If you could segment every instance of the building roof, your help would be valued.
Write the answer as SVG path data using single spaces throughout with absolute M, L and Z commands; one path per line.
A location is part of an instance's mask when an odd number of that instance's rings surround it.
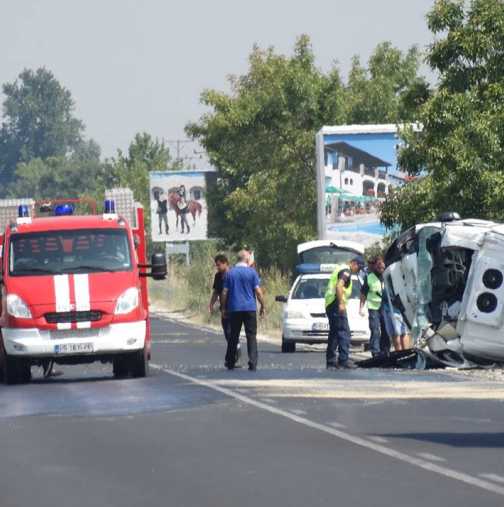
M 358 163 L 362 163 L 368 167 L 390 167 L 392 164 L 381 159 L 363 150 L 357 148 L 345 142 L 336 142 L 325 145 L 325 148 L 331 151 L 345 154 L 350 156 Z

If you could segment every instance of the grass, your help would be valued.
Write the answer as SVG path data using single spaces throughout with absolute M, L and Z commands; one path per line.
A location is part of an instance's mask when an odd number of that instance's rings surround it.
M 150 287 L 150 299 L 157 306 L 172 312 L 181 312 L 193 321 L 198 323 L 220 325 L 220 316 L 217 311 L 210 315 L 208 311 L 208 304 L 210 299 L 215 272 L 213 257 L 218 253 L 212 244 L 200 248 L 194 253 L 190 267 L 180 262 L 171 262 L 169 268 L 169 274 L 165 282 L 151 282 Z M 282 304 L 275 302 L 275 295 L 287 295 L 290 287 L 288 277 L 275 269 L 259 271 L 266 304 L 266 314 L 264 318 L 259 320 L 259 332 L 280 338 L 282 317 Z M 233 259 L 232 254 L 228 258 Z

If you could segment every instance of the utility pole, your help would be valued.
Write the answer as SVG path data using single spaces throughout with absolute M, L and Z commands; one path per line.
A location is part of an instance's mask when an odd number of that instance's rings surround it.
M 174 139 L 172 140 L 164 140 L 165 144 L 171 145 L 175 145 L 176 156 L 176 160 L 177 162 L 181 162 L 185 159 L 190 157 L 182 157 L 182 145 L 190 143 L 194 143 L 194 141 L 187 139 Z

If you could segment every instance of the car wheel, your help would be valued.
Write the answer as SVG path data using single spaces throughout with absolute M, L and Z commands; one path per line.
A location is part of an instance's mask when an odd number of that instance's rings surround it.
M 30 364 L 27 360 L 10 357 L 5 354 L 3 365 L 3 377 L 4 383 L 10 385 L 28 383 L 31 379 L 31 368 Z
M 126 358 L 122 356 L 119 356 L 113 359 L 113 374 L 115 378 L 124 378 L 128 376 L 129 372 L 128 364 Z
M 296 342 L 294 341 L 288 341 L 282 337 L 282 348 L 281 346 L 282 353 L 294 353 L 296 350 Z
M 133 378 L 142 378 L 148 375 L 149 366 L 149 362 L 145 350 L 142 350 L 137 352 L 131 357 L 130 362 L 130 371 Z

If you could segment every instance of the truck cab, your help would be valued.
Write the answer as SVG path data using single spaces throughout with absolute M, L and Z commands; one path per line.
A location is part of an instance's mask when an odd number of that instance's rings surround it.
M 166 274 L 166 264 L 162 255 L 154 254 L 151 264 L 146 264 L 143 210 L 138 204 L 130 212 L 136 223 L 132 224 L 115 211 L 115 201 L 107 200 L 103 214 L 73 215 L 75 207 L 70 202 L 51 207 L 52 215 L 39 217 L 34 216 L 34 209 L 26 205 L 19 205 L 19 217 L 4 228 L 1 264 L 0 367 L 4 382 L 10 384 L 30 381 L 32 366 L 42 366 L 46 372 L 55 364 L 79 364 L 97 361 L 112 363 L 115 377 L 142 377 L 147 374 L 150 355 L 150 328 L 146 276 L 162 280 Z

